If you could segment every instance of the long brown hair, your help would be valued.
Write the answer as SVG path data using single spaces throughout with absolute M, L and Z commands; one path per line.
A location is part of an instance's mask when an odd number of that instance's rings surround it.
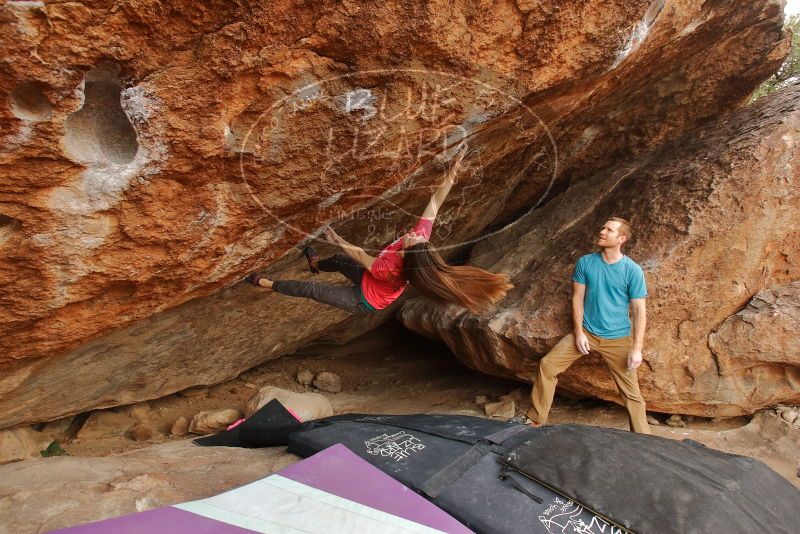
M 461 306 L 476 314 L 486 311 L 503 298 L 512 287 L 507 274 L 495 274 L 473 266 L 456 266 L 448 265 L 429 242 L 423 242 L 404 249 L 403 275 L 423 295 L 439 303 L 447 302 Z

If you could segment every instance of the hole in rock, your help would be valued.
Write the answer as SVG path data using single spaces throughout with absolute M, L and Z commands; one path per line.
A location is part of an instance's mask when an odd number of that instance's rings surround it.
M 103 163 L 126 164 L 133 160 L 138 149 L 136 133 L 121 105 L 120 97 L 123 87 L 118 78 L 119 66 L 111 64 L 105 64 L 95 68 L 86 75 L 84 89 L 84 104 L 81 109 L 71 114 L 67 119 L 65 125 L 65 144 L 68 153 L 77 160 L 89 163 Z
M 21 227 L 21 222 L 17 219 L 1 214 L 0 215 L 0 246 L 2 246 L 15 234 L 16 234 Z
M 40 82 L 28 82 L 17 85 L 10 94 L 10 107 L 13 114 L 20 119 L 36 121 L 49 119 L 51 117 L 53 106 L 47 98 L 44 92 L 47 86 Z

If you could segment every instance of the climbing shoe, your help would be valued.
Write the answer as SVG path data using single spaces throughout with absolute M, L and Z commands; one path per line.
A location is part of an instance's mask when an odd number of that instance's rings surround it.
M 248 276 L 244 278 L 244 281 L 253 285 L 257 287 L 261 287 L 259 283 L 259 281 L 263 277 L 256 272 L 253 272 L 248 275 Z
M 319 257 L 315 250 L 310 246 L 306 246 L 303 251 L 308 263 L 310 271 L 315 274 L 319 273 L 318 263 L 319 261 Z

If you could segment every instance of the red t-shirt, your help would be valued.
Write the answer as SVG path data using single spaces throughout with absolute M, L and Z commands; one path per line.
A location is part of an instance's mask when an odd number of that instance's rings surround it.
M 361 281 L 361 291 L 368 304 L 379 310 L 387 307 L 401 295 L 409 282 L 403 276 L 402 268 L 404 258 L 399 255 L 398 251 L 402 250 L 402 240 L 404 236 L 401 236 L 383 249 L 373 263 L 371 269 L 365 271 Z M 421 218 L 412 231 L 430 240 L 433 223 L 433 219 Z

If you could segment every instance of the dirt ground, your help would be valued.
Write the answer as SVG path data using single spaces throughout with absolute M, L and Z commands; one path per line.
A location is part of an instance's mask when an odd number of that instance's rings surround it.
M 481 395 L 494 402 L 502 395 L 514 393 L 520 401 L 516 403 L 516 414 L 524 414 L 529 407 L 529 385 L 487 376 L 467 369 L 456 360 L 445 346 L 410 334 L 393 322 L 343 346 L 319 346 L 309 347 L 294 355 L 271 361 L 244 373 L 236 379 L 210 387 L 200 387 L 131 407 L 123 407 L 105 411 L 117 414 L 97 427 L 77 431 L 87 418 L 86 414 L 60 424 L 65 430 L 57 439 L 69 455 L 79 457 L 97 457 L 114 455 L 164 442 L 191 439 L 196 436 L 170 437 L 171 424 L 182 415 L 190 420 L 198 411 L 231 408 L 243 410 L 250 397 L 262 386 L 269 385 L 300 392 L 317 390 L 299 384 L 295 378 L 300 370 L 307 369 L 316 374 L 327 370 L 342 378 L 342 393 L 326 393 L 336 414 L 352 412 L 389 414 L 446 413 L 486 417 L 483 407 L 474 401 Z M 714 421 L 704 418 L 688 418 L 685 429 L 664 425 L 668 415 L 652 413 L 661 424 L 652 426 L 655 435 L 676 439 L 692 438 L 716 449 L 759 458 L 800 488 L 798 469 L 800 462 L 800 432 L 776 417 L 769 423 L 780 436 L 769 438 L 761 420 L 755 425 L 748 416 Z M 626 429 L 628 421 L 625 412 L 619 405 L 594 399 L 573 399 L 557 396 L 550 417 L 550 423 L 576 423 Z M 130 436 L 129 428 L 142 419 L 155 431 L 152 440 L 134 441 Z
M 41 457 L 0 465 L 0 533 L 38 533 L 181 502 L 204 498 L 264 477 L 300 459 L 282 447 L 251 449 L 196 446 L 190 441 L 197 436 L 170 437 L 171 424 L 180 417 L 191 419 L 199 410 L 242 409 L 261 386 L 269 385 L 296 391 L 317 391 L 296 382 L 298 371 L 333 372 L 342 377 L 342 392 L 325 394 L 337 414 L 352 412 L 383 414 L 446 413 L 486 417 L 484 408 L 475 399 L 482 395 L 492 402 L 509 393 L 517 398 L 516 414 L 526 413 L 530 385 L 484 376 L 461 365 L 445 346 L 409 334 L 397 325 L 388 325 L 342 347 L 312 346 L 299 353 L 263 364 L 224 384 L 198 388 L 136 405 L 97 411 L 43 425 L 37 430 L 54 437 L 68 454 L 55 457 Z M 661 423 L 652 427 L 654 434 L 673 439 L 691 438 L 717 450 L 758 458 L 799 488 L 800 430 L 768 410 L 748 417 L 720 420 L 693 418 L 680 428 L 664 425 L 667 414 L 650 414 Z M 620 406 L 594 399 L 555 398 L 550 423 L 577 423 L 627 429 L 627 415 Z M 150 440 L 134 441 L 130 429 L 137 424 L 145 424 L 155 432 Z

